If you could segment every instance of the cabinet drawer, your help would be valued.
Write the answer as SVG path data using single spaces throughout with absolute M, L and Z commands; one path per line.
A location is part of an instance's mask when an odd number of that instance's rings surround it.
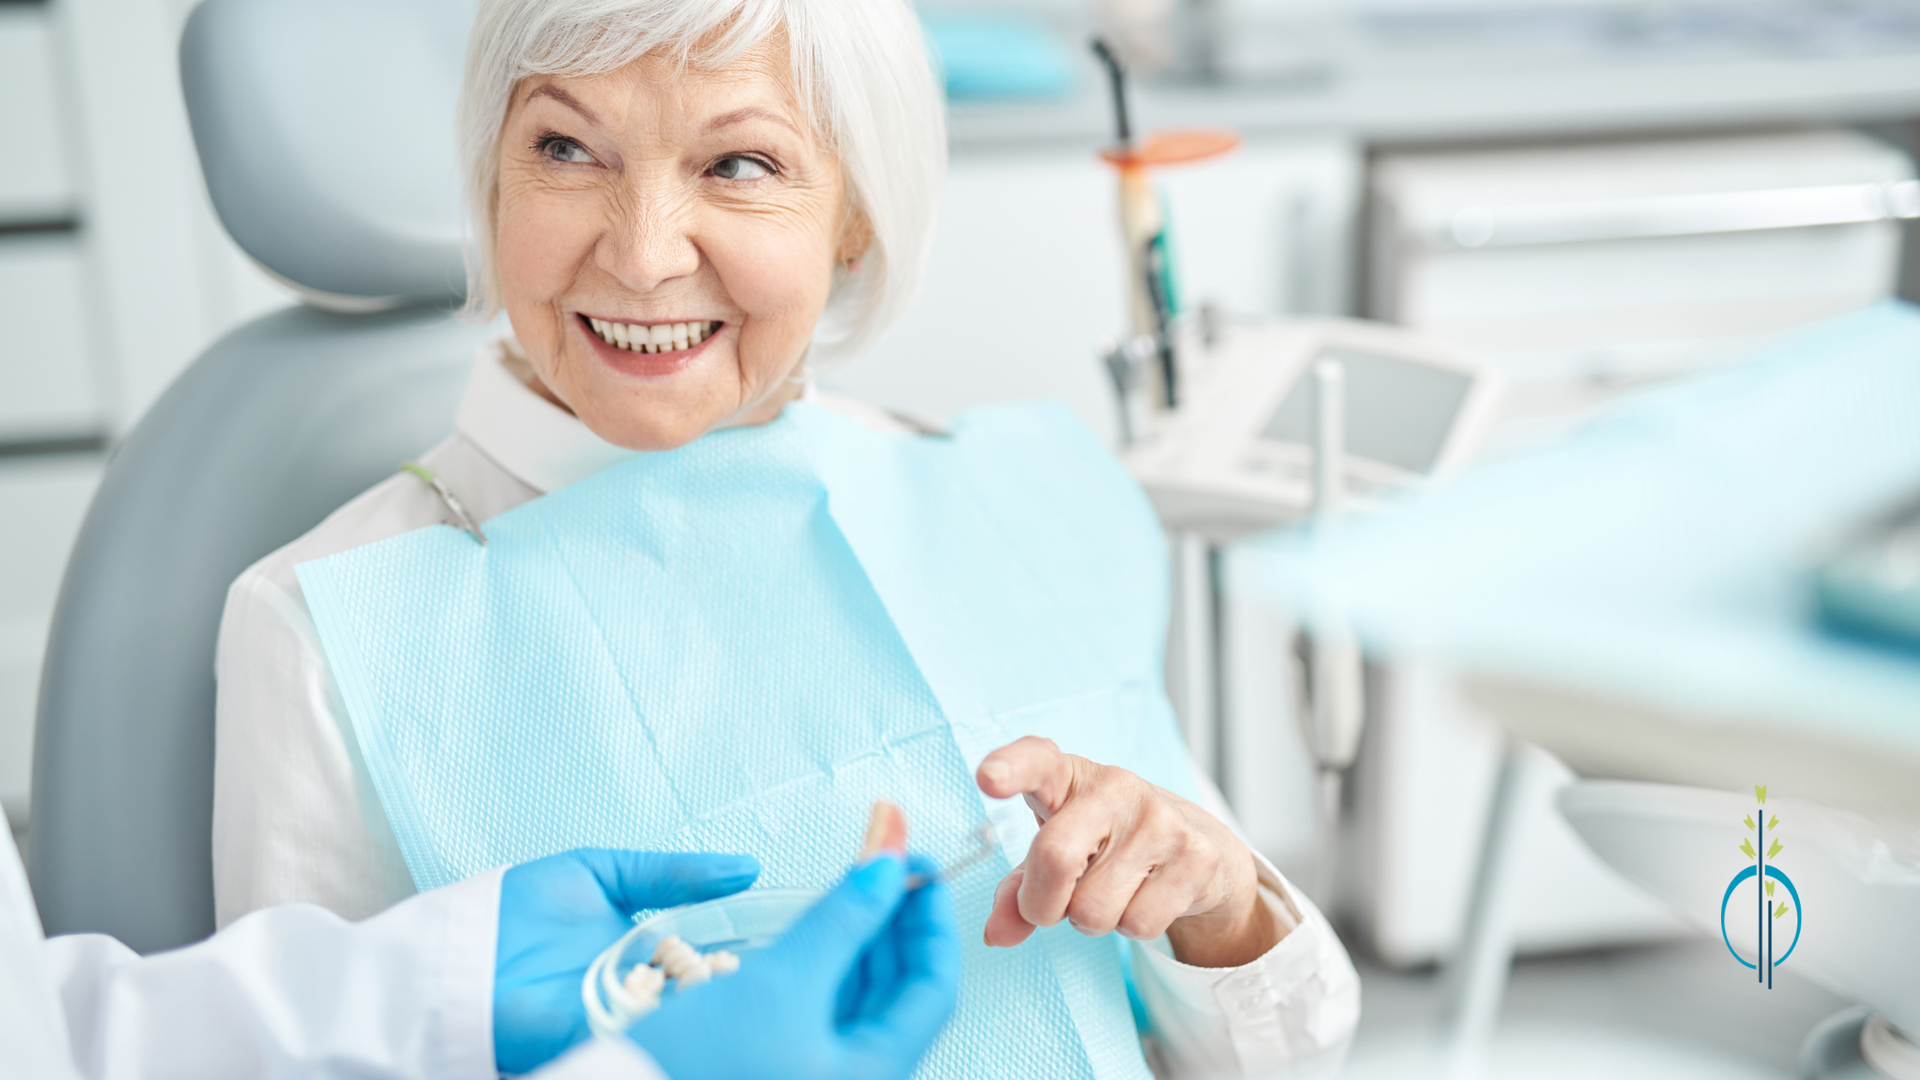
M 0 533 L 0 805 L 17 826 L 23 823 L 27 802 L 36 696 L 45 642 L 59 584 L 69 553 L 104 466 L 103 454 L 58 454 L 0 458 Z
M 88 322 L 102 317 L 97 304 L 89 314 L 84 295 L 81 255 L 77 244 L 68 236 L 0 236 L 0 444 L 95 434 L 103 428 L 103 410 L 93 358 L 92 336 L 102 329 Z
M 0 177 L 0 179 L 0 224 L 67 218 L 75 212 L 74 181 L 69 148 L 78 138 L 62 118 L 47 5 L 0 5 Z

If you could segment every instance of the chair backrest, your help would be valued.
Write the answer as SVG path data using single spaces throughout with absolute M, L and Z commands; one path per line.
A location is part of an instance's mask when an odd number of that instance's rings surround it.
M 75 545 L 61 590 L 43 670 L 34 758 L 29 873 L 47 932 L 108 932 L 142 952 L 182 945 L 212 932 L 211 819 L 214 740 L 214 648 L 227 587 L 243 570 L 450 432 L 458 391 L 485 330 L 450 318 L 461 294 L 458 200 L 449 129 L 470 8 L 461 0 L 206 0 L 189 21 L 182 46 L 183 83 L 203 168 L 221 220 L 251 257 L 318 303 L 268 315 L 229 334 L 196 360 L 116 449 Z M 335 313 L 386 307 L 382 314 Z
M 464 292 L 454 112 L 472 6 L 465 0 L 205 0 L 188 21 L 181 45 L 182 78 L 193 132 L 212 201 L 228 233 L 256 261 L 318 304 L 360 311 L 377 304 L 442 303 Z

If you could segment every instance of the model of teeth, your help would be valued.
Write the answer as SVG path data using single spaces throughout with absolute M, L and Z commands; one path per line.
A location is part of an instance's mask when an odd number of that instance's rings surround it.
M 630 351 L 656 353 L 685 349 L 699 344 L 724 326 L 724 322 L 716 320 L 645 325 L 634 323 L 620 323 L 588 317 L 588 321 L 595 334 L 608 344 Z
M 740 962 L 736 955 L 725 950 L 717 950 L 703 955 L 678 936 L 668 936 L 659 942 L 650 963 L 637 965 L 630 970 L 620 985 L 630 999 L 619 1003 L 623 1011 L 637 1018 L 657 1008 L 668 980 L 674 980 L 682 991 L 708 981 L 714 976 L 730 974 L 738 970 Z

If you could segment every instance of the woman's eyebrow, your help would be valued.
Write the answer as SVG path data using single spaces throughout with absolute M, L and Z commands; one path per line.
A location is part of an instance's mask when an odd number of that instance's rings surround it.
M 543 84 L 533 88 L 525 98 L 523 104 L 541 96 L 549 97 L 571 108 L 591 123 L 598 124 L 601 120 L 593 111 L 564 89 L 550 84 Z
M 797 135 L 799 131 L 791 121 L 774 110 L 759 106 L 748 106 L 721 114 L 708 120 L 703 126 L 703 133 L 711 133 L 726 127 L 752 120 L 764 120 L 774 122 L 786 127 Z

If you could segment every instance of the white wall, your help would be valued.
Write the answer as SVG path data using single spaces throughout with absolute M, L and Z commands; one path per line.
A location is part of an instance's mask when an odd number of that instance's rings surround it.
M 967 407 L 997 401 L 1049 398 L 1063 400 L 1109 442 L 1117 435 L 1111 393 L 1095 349 L 1101 339 L 1125 333 L 1123 264 L 1113 173 L 1089 153 L 1036 151 L 956 155 L 951 170 L 925 286 L 901 322 L 867 353 L 825 381 L 832 386 L 936 421 Z M 1208 302 L 1234 316 L 1340 312 L 1348 308 L 1349 253 L 1357 211 L 1361 164 L 1357 147 L 1337 138 L 1253 143 L 1226 157 L 1162 173 L 1183 295 L 1190 310 Z

